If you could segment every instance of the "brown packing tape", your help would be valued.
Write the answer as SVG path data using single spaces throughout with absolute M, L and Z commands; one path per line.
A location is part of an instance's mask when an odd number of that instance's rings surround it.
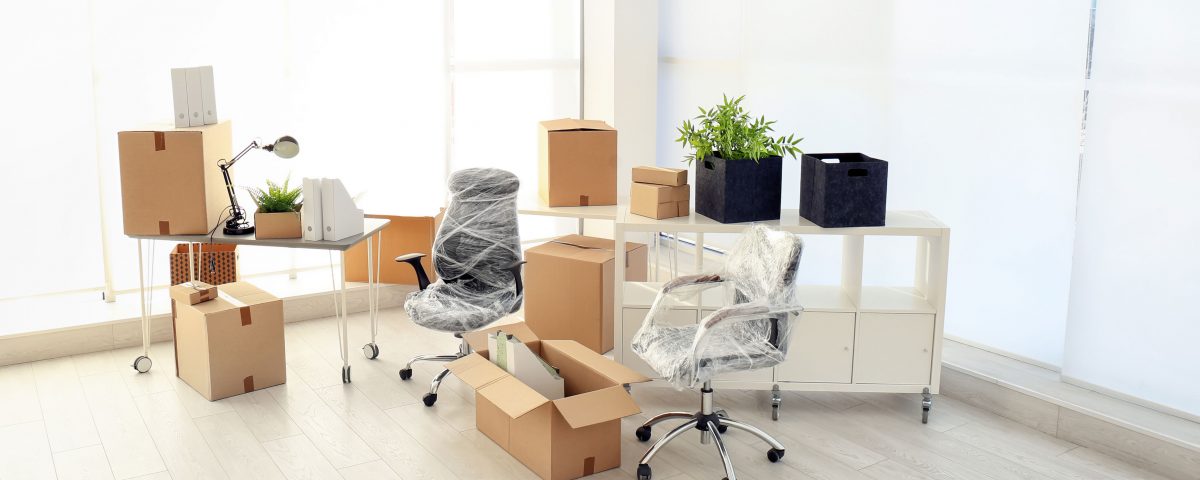
M 240 308 L 241 324 L 242 326 L 246 326 L 251 325 L 252 322 L 251 317 L 250 306 L 245 306 Z
M 585 476 L 589 476 L 595 473 L 595 457 L 588 457 L 584 459 L 583 474 Z
M 166 235 L 170 234 L 170 226 L 169 221 L 159 221 L 159 227 L 158 225 L 160 235 Z
M 255 390 L 254 385 L 254 379 L 253 375 L 244 378 L 243 382 L 244 392 L 247 393 L 251 392 Z
M 160 132 L 154 132 L 154 137 L 155 151 L 160 151 L 165 150 L 165 132 L 158 131 Z
M 589 196 L 585 195 L 580 195 L 579 205 L 582 206 L 589 206 Z

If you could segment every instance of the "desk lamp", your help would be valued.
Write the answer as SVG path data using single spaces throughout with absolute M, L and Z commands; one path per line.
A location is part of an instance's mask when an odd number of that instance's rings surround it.
M 230 168 L 244 155 L 251 150 L 256 148 L 275 153 L 280 158 L 289 159 L 297 155 L 299 150 L 298 143 L 294 137 L 288 136 L 282 136 L 273 143 L 264 146 L 259 144 L 258 140 L 253 141 L 230 161 L 219 160 L 218 164 L 223 176 L 230 203 L 231 217 L 226 223 L 223 232 L 228 235 L 245 235 L 254 233 L 255 228 L 246 217 L 244 210 L 239 206 L 229 172 Z

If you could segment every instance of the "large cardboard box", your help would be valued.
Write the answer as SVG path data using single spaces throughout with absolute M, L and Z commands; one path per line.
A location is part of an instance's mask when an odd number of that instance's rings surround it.
M 526 323 L 543 339 L 565 339 L 574 340 L 599 353 L 608 352 L 614 345 L 613 278 L 615 253 L 613 240 L 575 235 L 567 235 L 526 250 L 524 305 Z M 647 281 L 647 249 L 645 244 L 627 242 L 625 252 L 626 264 L 625 281 Z
M 634 214 L 656 219 L 663 219 L 690 215 L 689 205 L 690 191 L 690 185 L 669 186 L 644 183 L 631 183 L 630 212 Z
M 379 279 L 382 283 L 416 285 L 417 281 L 414 269 L 406 263 L 394 262 L 395 257 L 409 253 L 426 253 L 421 262 L 431 282 L 437 280 L 436 272 L 432 267 L 432 245 L 439 224 L 440 216 L 397 216 L 368 214 L 366 218 L 378 218 L 391 220 L 382 232 L 382 248 L 379 265 L 380 269 Z M 347 250 L 345 260 L 346 277 L 348 281 L 367 282 L 367 246 L 365 241 Z
M 558 369 L 564 380 L 566 397 L 551 401 L 488 360 L 486 339 L 488 331 L 467 334 L 467 341 L 476 352 L 448 364 L 447 368 L 476 392 L 476 428 L 545 480 L 568 480 L 619 467 L 621 462 L 621 418 L 639 413 L 640 409 L 625 389 L 625 385 L 649 381 L 646 377 L 592 351 L 576 342 L 568 340 L 530 340 L 525 343 L 543 359 Z M 488 330 L 502 329 L 522 339 L 511 324 Z
M 539 127 L 539 195 L 541 200 L 551 207 L 564 206 L 613 205 L 617 204 L 617 131 L 603 121 L 593 120 L 560 119 L 540 122 Z
M 217 165 L 218 160 L 231 158 L 231 123 L 226 121 L 214 125 L 180 128 L 165 126 L 161 129 L 118 132 L 118 143 L 124 226 L 125 235 L 205 234 L 218 223 L 222 211 L 229 205 L 220 169 Z
M 216 299 L 188 306 L 193 288 L 185 284 L 170 287 L 175 346 L 177 376 L 210 401 L 286 383 L 282 301 L 248 283 L 237 282 L 218 286 Z

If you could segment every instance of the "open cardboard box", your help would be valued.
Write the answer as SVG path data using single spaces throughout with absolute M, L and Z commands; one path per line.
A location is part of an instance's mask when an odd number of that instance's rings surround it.
M 466 340 L 475 352 L 448 364 L 447 368 L 476 391 L 476 425 L 479 430 L 545 480 L 568 480 L 619 467 L 621 461 L 620 418 L 640 413 L 640 409 L 625 389 L 626 384 L 646 382 L 650 379 L 571 340 L 538 340 L 523 323 L 495 327 L 465 335 Z M 559 371 L 564 380 L 566 397 L 550 401 L 488 360 L 487 334 L 498 330 L 513 334 Z

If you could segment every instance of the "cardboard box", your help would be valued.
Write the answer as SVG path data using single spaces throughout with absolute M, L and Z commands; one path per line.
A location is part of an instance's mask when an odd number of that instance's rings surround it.
M 540 122 L 539 127 L 539 195 L 541 200 L 551 207 L 564 206 L 614 205 L 617 201 L 617 131 L 602 121 L 592 120 L 560 119 Z
M 183 128 L 164 127 L 156 130 L 118 132 L 118 138 L 124 229 L 126 235 L 205 234 L 219 222 L 221 212 L 229 205 L 224 183 L 217 161 L 231 158 L 231 122 L 225 121 L 215 125 Z
M 613 240 L 574 235 L 568 235 L 526 250 L 524 305 L 526 323 L 543 339 L 565 339 L 574 340 L 599 353 L 607 352 L 614 347 L 613 274 L 615 253 Z M 627 241 L 625 280 L 630 281 L 646 281 L 647 269 L 647 245 Z
M 218 291 L 217 287 L 200 281 L 182 283 L 179 286 L 184 288 L 179 292 L 178 300 L 183 301 L 188 305 L 192 305 L 216 299 Z
M 175 346 L 177 376 L 209 400 L 216 400 L 285 383 L 286 377 L 282 301 L 248 283 L 238 282 L 220 286 L 216 299 L 192 305 L 186 305 L 193 288 L 177 285 L 170 288 Z
M 432 268 L 432 247 L 438 224 L 438 217 L 416 216 L 365 215 L 369 218 L 379 218 L 391 220 L 389 224 L 383 229 L 381 258 L 379 263 L 380 271 L 379 279 L 383 283 L 417 285 L 415 270 L 407 264 L 394 261 L 395 257 L 409 253 L 424 253 L 427 257 L 421 258 L 421 262 L 432 283 L 437 279 L 436 271 Z M 367 242 L 362 242 L 347 250 L 345 264 L 346 277 L 348 281 L 367 282 Z
M 658 219 L 672 218 L 689 215 L 689 211 L 690 185 L 669 186 L 641 183 L 631 183 L 630 212 L 637 215 Z
M 559 370 L 565 382 L 565 397 L 557 400 L 547 399 L 488 360 L 486 349 L 487 331 L 465 335 L 468 342 L 476 352 L 448 364 L 447 368 L 476 392 L 476 425 L 479 430 L 542 478 L 548 480 L 568 480 L 619 467 L 621 460 L 621 418 L 639 413 L 640 409 L 625 390 L 624 385 L 649 381 L 646 377 L 592 351 L 576 342 L 568 340 L 532 340 L 525 343 L 542 358 Z M 512 330 L 513 324 L 496 328 L 521 336 Z
M 235 244 L 206 244 L 194 243 L 193 248 L 192 267 L 195 273 L 195 279 L 213 285 L 232 283 L 238 280 L 237 269 L 238 258 Z M 178 244 L 169 255 L 171 285 L 175 285 L 189 281 L 188 244 Z
M 254 215 L 255 233 L 255 237 L 261 239 L 278 239 L 301 238 L 302 236 L 300 212 L 287 212 L 265 213 L 256 212 Z
M 650 166 L 635 166 L 632 170 L 632 181 L 636 183 L 644 183 L 671 186 L 679 186 L 687 184 L 687 170 Z

